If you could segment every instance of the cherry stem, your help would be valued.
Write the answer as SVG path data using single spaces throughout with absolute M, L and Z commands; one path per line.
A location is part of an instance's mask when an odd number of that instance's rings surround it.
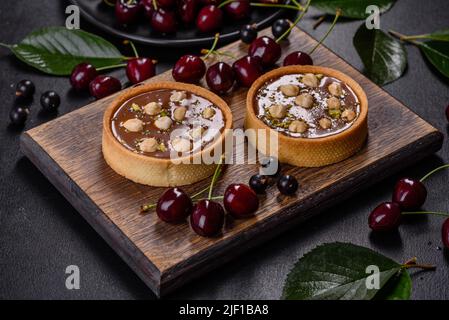
M 406 41 L 413 44 L 417 45 L 419 44 L 418 42 L 413 40 L 416 37 L 413 37 L 407 36 L 398 32 L 391 30 L 387 31 L 392 35 L 396 37 L 400 40 L 402 41 Z
M 142 205 L 141 207 L 141 211 L 140 209 L 141 214 L 145 213 L 158 206 L 156 205 L 158 204 L 148 204 L 146 205 Z
M 316 21 L 313 26 L 313 30 L 317 29 L 324 21 L 326 19 L 327 15 L 325 14 L 321 16 L 316 20 Z
M 133 42 L 129 40 L 126 40 L 123 42 L 126 46 L 128 43 L 131 47 L 136 58 L 139 58 L 139 55 L 137 50 L 136 47 Z
M 276 43 L 278 43 L 284 39 L 291 31 L 300 21 L 307 12 L 309 8 L 311 1 L 312 0 L 308 0 L 308 1 L 302 12 L 292 24 L 289 29 L 280 36 L 276 41 Z
M 199 196 L 203 194 L 205 192 L 209 191 L 210 186 L 207 187 L 193 195 L 193 196 L 190 197 L 193 199 L 194 199 Z
M 219 3 L 218 8 L 221 8 L 230 3 L 236 1 L 234 0 L 227 0 L 223 1 L 220 5 Z
M 333 20 L 332 24 L 329 29 L 324 36 L 317 44 L 309 53 L 309 55 L 312 55 L 315 50 L 323 43 L 332 31 L 334 28 L 341 14 L 341 10 L 339 9 L 337 9 L 334 20 Z
M 224 158 L 223 155 L 220 159 L 220 160 L 216 167 L 214 174 L 212 178 L 211 183 L 209 188 L 208 199 L 211 199 L 214 186 L 216 182 L 216 181 L 220 175 L 222 170 L 222 166 Z
M 105 66 L 103 67 L 97 68 L 97 71 L 102 71 L 106 70 L 120 68 L 125 67 L 128 65 L 126 64 L 118 64 L 116 65 Z
M 435 173 L 439 171 L 444 169 L 449 168 L 449 164 L 445 164 L 447 165 L 443 165 L 439 167 L 438 167 L 430 172 L 420 179 L 420 182 L 422 182 Z
M 153 3 L 154 10 L 158 10 L 157 1 L 156 0 L 152 0 L 152 5 Z
M 289 5 L 281 4 L 275 4 L 257 3 L 250 3 L 250 6 L 258 7 L 277 8 L 290 9 L 298 11 L 303 11 L 304 9 L 304 7 L 300 6 Z
M 447 217 L 449 217 L 449 213 L 441 212 L 423 211 L 418 211 L 414 212 L 403 212 L 400 214 L 405 215 L 418 215 L 422 214 L 435 215 Z
M 115 5 L 115 3 L 109 0 L 103 0 L 103 2 L 107 4 L 109 6 L 114 7 Z
M 402 266 L 401 264 L 401 268 L 405 269 L 418 268 L 426 270 L 435 270 L 436 268 L 436 266 L 427 264 L 417 264 L 417 259 L 418 258 L 414 257 L 405 262 Z
M 192 202 L 195 203 L 196 203 L 203 200 L 223 200 L 224 198 L 224 196 L 215 196 L 215 197 L 196 199 Z
M 204 57 L 204 59 L 207 59 L 211 54 L 215 52 L 215 49 L 218 43 L 220 35 L 221 34 L 217 33 L 215 35 L 214 41 L 211 48 L 208 51 L 207 49 L 207 53 Z

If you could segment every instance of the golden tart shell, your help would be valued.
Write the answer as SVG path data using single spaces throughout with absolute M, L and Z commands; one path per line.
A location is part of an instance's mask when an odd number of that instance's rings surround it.
M 128 90 L 114 100 L 107 108 L 104 114 L 103 123 L 102 149 L 104 158 L 107 163 L 115 172 L 124 177 L 137 183 L 153 186 L 162 187 L 178 186 L 191 184 L 206 178 L 210 176 L 215 172 L 216 164 L 206 164 L 199 160 L 204 152 L 209 152 L 215 148 L 221 152 L 222 148 L 217 148 L 223 142 L 227 129 L 231 129 L 233 121 L 232 114 L 228 105 L 221 98 L 209 91 L 201 87 L 189 84 L 174 82 L 156 82 L 158 83 L 143 84 Z M 119 142 L 112 132 L 111 123 L 112 117 L 116 110 L 127 101 L 135 96 L 151 91 L 159 90 L 164 89 L 183 91 L 187 91 L 204 98 L 208 100 L 222 111 L 225 121 L 225 123 L 221 137 L 213 141 L 202 150 L 186 157 L 190 158 L 191 163 L 173 163 L 170 158 L 158 158 L 136 153 L 128 149 Z M 182 158 L 176 160 L 182 160 Z
M 278 78 L 288 74 L 303 74 L 307 73 L 320 74 L 336 78 L 342 81 L 351 88 L 358 98 L 360 105 L 360 112 L 358 117 L 350 127 L 339 133 L 323 137 L 311 138 L 292 137 L 281 133 L 277 134 L 279 138 L 278 143 L 279 160 L 285 163 L 301 167 L 319 167 L 339 162 L 350 157 L 363 147 L 368 134 L 367 116 L 368 118 L 368 101 L 365 92 L 357 82 L 350 77 L 339 71 L 329 68 L 317 66 L 288 66 L 279 68 L 265 74 L 257 79 L 253 84 L 248 92 L 246 106 L 247 109 L 245 121 L 245 129 L 258 129 L 267 130 L 266 134 L 267 138 L 269 130 L 275 130 L 270 128 L 261 120 L 257 116 L 255 110 L 256 99 L 259 89 L 270 80 Z M 258 137 L 256 130 L 256 134 L 248 136 L 249 143 L 254 144 L 261 153 L 268 154 L 268 145 L 257 145 Z

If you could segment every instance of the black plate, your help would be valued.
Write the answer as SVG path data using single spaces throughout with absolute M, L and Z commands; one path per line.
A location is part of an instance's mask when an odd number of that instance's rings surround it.
M 206 35 L 200 33 L 193 27 L 181 29 L 173 35 L 167 35 L 163 36 L 152 32 L 148 21 L 144 19 L 132 27 L 124 28 L 117 25 L 115 21 L 114 9 L 108 5 L 104 4 L 102 0 L 68 0 L 73 4 L 78 6 L 84 18 L 99 28 L 109 33 L 122 38 L 145 44 L 169 47 L 175 47 L 198 46 L 210 44 L 215 37 L 211 34 Z M 250 23 L 256 23 L 259 29 L 267 26 L 278 17 L 282 14 L 282 10 L 271 8 L 252 8 L 251 16 L 248 20 L 238 22 L 225 20 L 225 24 L 220 33 L 220 38 L 222 42 L 229 42 L 238 39 L 241 26 Z

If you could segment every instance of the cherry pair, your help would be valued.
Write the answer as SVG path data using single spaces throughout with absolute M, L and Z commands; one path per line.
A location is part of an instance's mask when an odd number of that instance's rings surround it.
M 368 220 L 369 226 L 373 231 L 390 231 L 398 228 L 401 222 L 402 215 L 429 214 L 439 215 L 449 217 L 449 214 L 438 212 L 417 211 L 425 204 L 427 196 L 427 190 L 423 182 L 426 179 L 433 174 L 441 170 L 449 167 L 449 165 L 444 165 L 433 170 L 424 176 L 422 179 L 418 180 L 407 178 L 400 179 L 395 186 L 391 202 L 385 202 L 376 207 L 371 213 Z M 449 248 L 449 218 L 443 223 L 442 230 L 442 238 L 444 246 Z

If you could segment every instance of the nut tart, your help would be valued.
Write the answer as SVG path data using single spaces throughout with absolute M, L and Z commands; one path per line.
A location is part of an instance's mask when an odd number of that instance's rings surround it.
M 368 134 L 367 118 L 368 112 L 368 101 L 365 93 L 358 83 L 348 76 L 334 69 L 316 66 L 287 66 L 272 71 L 258 78 L 249 90 L 247 98 L 247 112 L 245 120 L 245 129 L 251 129 L 274 130 L 278 132 L 278 156 L 280 161 L 299 167 L 316 167 L 323 166 L 341 161 L 353 155 L 363 146 Z M 269 152 L 269 144 L 260 138 L 257 130 L 255 135 L 250 135 L 249 140 L 259 151 L 265 154 Z
M 174 82 L 160 82 L 141 85 L 127 91 L 116 99 L 108 106 L 103 119 L 103 131 L 102 148 L 104 157 L 108 165 L 119 174 L 135 182 L 147 185 L 165 187 L 191 184 L 212 175 L 216 166 L 209 158 L 223 152 L 224 136 L 232 126 L 232 114 L 227 104 L 218 96 L 203 88 L 193 85 Z M 208 161 L 204 161 L 204 154 L 210 154 Z

